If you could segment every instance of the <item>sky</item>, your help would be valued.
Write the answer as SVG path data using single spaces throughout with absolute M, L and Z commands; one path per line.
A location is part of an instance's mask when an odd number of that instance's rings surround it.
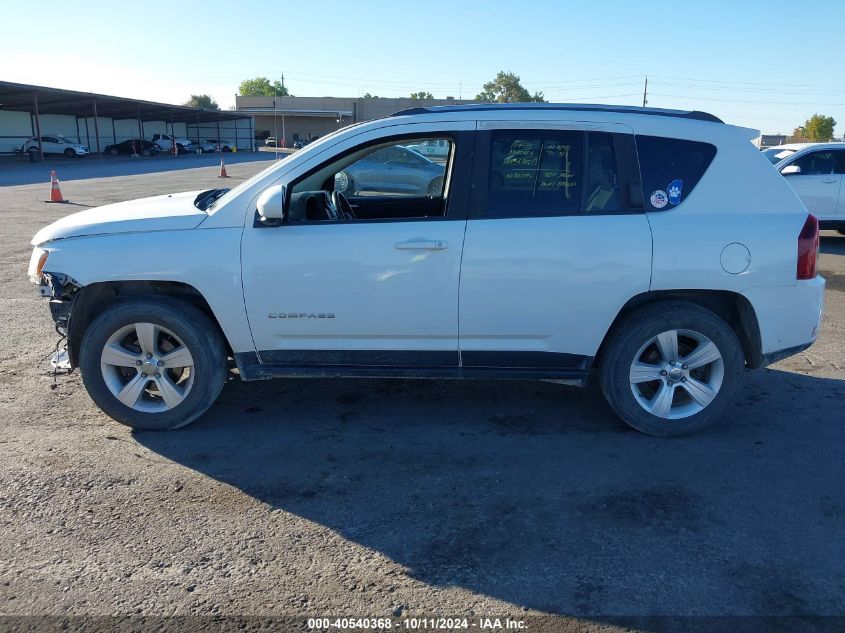
M 845 35 L 845 0 L 816 0 L 809 4 L 783 0 L 710 1 L 706 2 L 594 0 L 584 1 L 513 0 L 404 2 L 375 0 L 333 1 L 184 0 L 129 2 L 91 0 L 31 2 L 0 0 L 0 79 L 180 104 L 194 94 L 210 94 L 224 109 L 232 105 L 241 80 L 261 75 L 281 79 L 293 95 L 356 97 L 368 93 L 391 98 L 425 90 L 437 97 L 473 98 L 500 70 L 515 72 L 529 91 L 542 91 L 548 101 L 642 105 L 644 81 L 648 75 L 648 106 L 709 111 L 729 123 L 760 129 L 765 133 L 789 133 L 815 112 L 835 117 L 837 136 L 845 135 Z

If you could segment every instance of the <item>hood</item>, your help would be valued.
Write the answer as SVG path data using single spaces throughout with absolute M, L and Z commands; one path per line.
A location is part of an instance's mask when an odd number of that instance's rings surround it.
M 152 197 L 112 204 L 71 214 L 41 229 L 33 238 L 32 244 L 36 245 L 55 240 L 73 237 L 140 232 L 194 229 L 207 217 L 206 213 L 194 206 L 193 201 L 201 191 L 189 192 Z

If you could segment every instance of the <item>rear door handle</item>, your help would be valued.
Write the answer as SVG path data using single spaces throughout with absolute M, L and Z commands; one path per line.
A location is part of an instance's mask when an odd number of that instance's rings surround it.
M 832 178 L 830 179 L 823 179 L 822 183 L 832 184 L 837 182 L 837 179 Z
M 396 243 L 394 248 L 401 250 L 444 250 L 448 248 L 448 244 L 446 241 L 438 240 L 425 240 L 415 239 Z

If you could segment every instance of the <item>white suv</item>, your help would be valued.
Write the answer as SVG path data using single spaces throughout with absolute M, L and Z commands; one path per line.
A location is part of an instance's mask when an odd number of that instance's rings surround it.
M 819 220 L 822 229 L 837 229 L 845 235 L 845 191 L 842 184 L 845 177 L 845 143 L 817 143 L 789 144 L 767 149 L 762 152 L 786 179 L 807 207 Z
M 49 302 L 59 329 L 66 334 L 70 366 L 79 366 L 90 396 L 110 417 L 136 428 L 173 429 L 195 420 L 218 398 L 233 359 L 242 380 L 297 376 L 543 379 L 583 384 L 593 369 L 611 406 L 629 425 L 653 435 L 679 435 L 697 430 L 723 415 L 738 393 L 744 368 L 758 368 L 810 346 L 818 334 L 826 282 L 816 274 L 819 224 L 751 142 L 758 132 L 731 126 L 705 113 L 624 107 L 513 104 L 419 108 L 338 130 L 233 188 L 153 197 L 80 212 L 45 227 L 36 235 L 29 273 Z M 435 190 L 414 183 L 412 165 L 383 149 L 441 138 L 451 146 Z M 369 186 L 346 197 L 337 181 L 366 170 Z
M 157 133 L 152 136 L 151 140 L 163 151 L 171 151 L 174 143 L 176 143 L 178 152 L 182 153 L 194 151 L 194 147 L 191 140 L 187 138 L 177 138 L 168 134 Z

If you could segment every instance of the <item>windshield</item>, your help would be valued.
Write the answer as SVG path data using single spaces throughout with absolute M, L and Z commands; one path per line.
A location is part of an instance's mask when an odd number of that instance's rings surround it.
M 347 132 L 354 127 L 363 125 L 363 122 L 350 126 L 346 126 L 311 143 L 301 150 L 295 153 L 292 153 L 280 161 L 273 161 L 271 165 L 235 187 L 217 199 L 209 206 L 205 210 L 210 213 L 220 206 L 219 204 L 235 196 L 252 185 L 295 156 L 302 157 L 305 152 L 311 153 L 318 150 L 328 142 L 339 134 Z
M 795 153 L 798 150 L 790 149 L 784 149 L 775 147 L 763 150 L 762 154 L 773 164 L 775 164 Z

